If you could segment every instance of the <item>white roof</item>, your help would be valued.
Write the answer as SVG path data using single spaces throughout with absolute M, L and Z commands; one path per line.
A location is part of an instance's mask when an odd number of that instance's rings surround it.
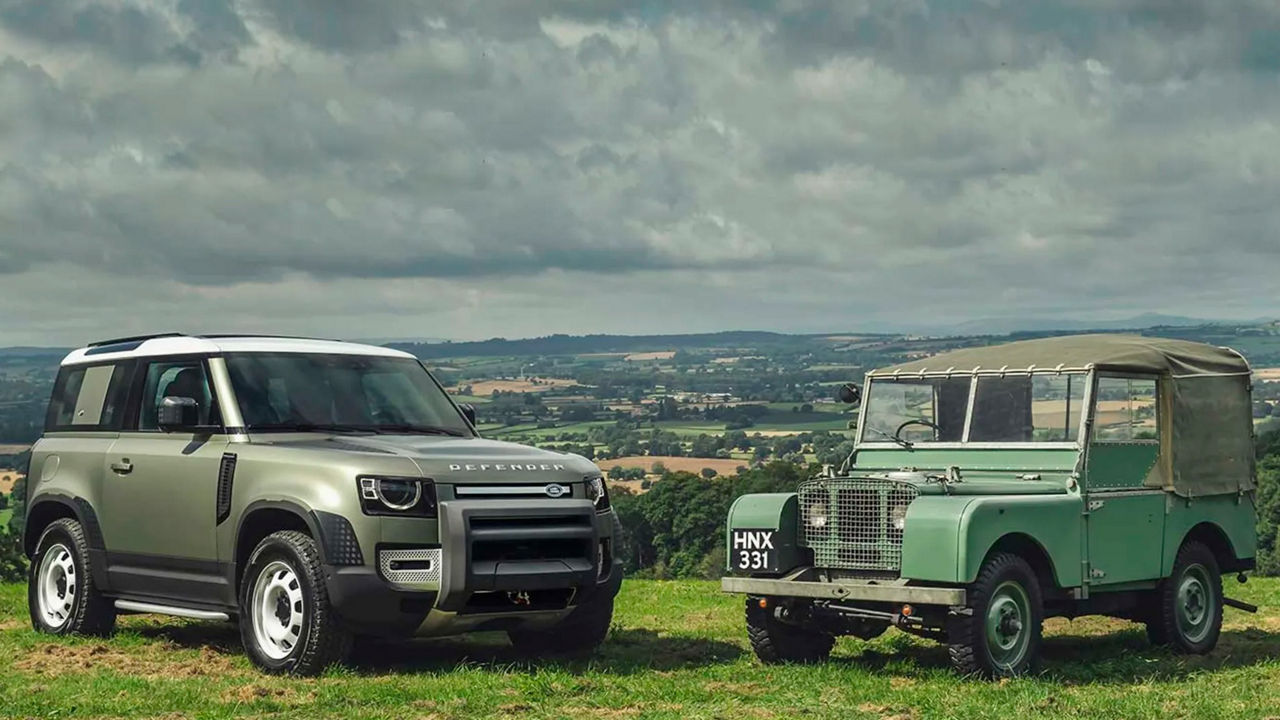
M 213 354 L 233 352 L 259 352 L 337 354 L 413 358 L 411 354 L 384 347 L 330 340 L 276 337 L 232 337 L 165 336 L 139 341 L 127 341 L 108 345 L 90 346 L 73 351 L 62 360 L 62 365 L 93 363 L 128 358 L 196 354 Z

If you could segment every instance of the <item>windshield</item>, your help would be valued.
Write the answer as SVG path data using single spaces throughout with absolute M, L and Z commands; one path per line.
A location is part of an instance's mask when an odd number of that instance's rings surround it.
M 1073 442 L 1078 441 L 1088 376 L 1084 374 L 1036 374 L 1032 375 L 980 376 L 977 381 L 967 439 L 964 435 L 973 384 L 973 377 L 913 378 L 907 379 L 875 378 L 869 383 L 863 442 L 892 441 L 908 445 L 937 442 L 1021 443 L 1026 442 Z
M 234 353 L 226 355 L 226 362 L 245 425 L 251 430 L 361 430 L 375 432 L 431 433 L 470 436 L 473 432 L 437 383 L 417 361 L 409 358 L 297 353 Z
M 863 435 L 863 441 L 881 441 L 894 438 L 910 443 L 923 442 L 957 442 L 962 439 L 971 385 L 971 378 L 877 379 L 870 381 Z

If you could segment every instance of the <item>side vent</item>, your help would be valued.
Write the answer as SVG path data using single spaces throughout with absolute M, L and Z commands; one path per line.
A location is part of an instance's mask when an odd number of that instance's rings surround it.
M 231 453 L 227 453 L 222 456 L 218 477 L 216 501 L 216 520 L 219 525 L 228 518 L 230 513 L 234 477 L 237 460 L 237 456 Z

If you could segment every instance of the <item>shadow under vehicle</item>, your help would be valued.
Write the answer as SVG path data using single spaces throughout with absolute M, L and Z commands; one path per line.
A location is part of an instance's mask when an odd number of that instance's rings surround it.
M 722 580 L 724 591 L 746 594 L 746 620 L 753 649 L 766 662 L 819 660 L 829 655 L 835 636 L 875 637 L 891 626 L 947 644 L 951 663 L 958 671 L 991 677 L 1025 675 L 1038 665 L 1044 617 L 1100 614 L 1144 622 L 1151 641 L 1187 653 L 1209 653 L 1218 642 L 1224 606 L 1257 610 L 1223 595 L 1221 575 L 1253 569 L 1255 553 L 1255 484 L 1249 366 L 1237 352 L 1196 343 L 1125 335 L 1083 335 L 960 350 L 868 373 L 864 393 L 851 384 L 842 389 L 843 400 L 862 402 L 855 450 L 843 467 L 802 483 L 795 493 L 744 495 L 731 508 L 726 528 L 731 576 Z

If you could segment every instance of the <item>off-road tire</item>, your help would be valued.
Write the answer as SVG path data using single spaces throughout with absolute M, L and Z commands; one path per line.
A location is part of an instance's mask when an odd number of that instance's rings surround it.
M 760 598 L 748 596 L 746 600 L 745 613 L 749 641 L 757 657 L 765 664 L 796 663 L 807 664 L 828 660 L 836 639 L 833 635 L 781 622 L 774 615 L 774 608 L 760 608 Z
M 50 523 L 41 534 L 28 572 L 28 594 L 29 612 L 33 627 L 38 632 L 56 635 L 85 635 L 106 636 L 113 631 L 116 619 L 116 611 L 111 600 L 101 595 L 93 582 L 92 563 L 83 529 L 79 522 L 65 517 Z M 72 566 L 74 593 L 65 621 L 58 625 L 51 624 L 44 619 L 39 604 L 39 592 L 40 574 L 46 555 L 51 549 L 60 546 L 67 549 Z
M 1016 554 L 1002 552 L 994 555 L 985 562 L 976 580 L 967 589 L 967 614 L 953 616 L 948 627 L 949 658 L 954 670 L 965 675 L 976 675 L 986 678 L 1018 677 L 1033 673 L 1039 665 L 1042 638 L 1043 608 L 1042 592 L 1035 572 L 1025 560 Z M 989 627 L 1003 637 L 1013 635 L 1012 648 L 993 647 L 990 640 Z M 1004 608 L 1013 612 L 1009 619 L 1018 623 L 1018 631 L 1002 624 L 998 631 L 994 620 Z
M 266 673 L 306 676 L 318 674 L 329 666 L 343 662 L 351 651 L 352 635 L 338 625 L 325 585 L 320 553 L 314 539 L 299 531 L 280 531 L 270 535 L 260 542 L 251 555 L 241 578 L 239 623 L 242 641 L 249 658 Z M 255 634 L 254 592 L 260 577 L 266 569 L 274 563 L 284 563 L 292 572 L 299 586 L 303 608 L 298 639 L 286 656 L 279 658 L 271 657 L 261 646 Z
M 589 654 L 595 651 L 605 640 L 612 623 L 614 599 L 605 593 L 577 606 L 563 619 L 551 627 L 537 630 L 509 630 L 508 636 L 513 646 L 521 652 L 577 656 Z
M 1215 648 L 1220 635 L 1223 615 L 1223 596 L 1220 570 L 1214 553 L 1205 545 L 1192 540 L 1184 544 L 1179 550 L 1170 576 L 1162 581 L 1155 592 L 1156 605 L 1152 618 L 1147 622 L 1148 636 L 1154 644 L 1167 646 L 1175 652 L 1186 654 L 1207 654 Z M 1205 606 L 1193 616 L 1188 615 L 1186 590 L 1192 586 Z M 1191 619 L 1199 619 L 1198 623 L 1190 623 Z

